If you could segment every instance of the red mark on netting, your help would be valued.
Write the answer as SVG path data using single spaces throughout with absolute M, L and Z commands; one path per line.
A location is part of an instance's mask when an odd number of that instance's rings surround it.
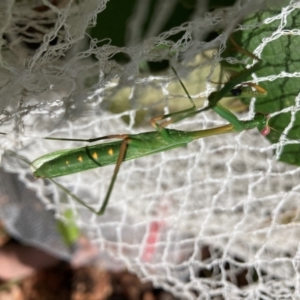
M 152 221 L 149 226 L 148 235 L 146 238 L 145 245 L 142 256 L 142 261 L 146 262 L 150 262 L 152 260 L 155 253 L 156 252 L 157 244 L 159 240 L 161 232 L 163 227 L 165 227 L 165 222 L 163 221 Z

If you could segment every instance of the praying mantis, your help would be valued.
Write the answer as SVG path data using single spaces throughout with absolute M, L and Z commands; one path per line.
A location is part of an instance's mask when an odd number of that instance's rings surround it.
M 253 119 L 245 121 L 241 121 L 232 113 L 218 103 L 222 98 L 232 96 L 264 97 L 268 92 L 261 87 L 249 82 L 244 82 L 246 78 L 261 67 L 261 60 L 252 54 L 250 56 L 254 58 L 258 61 L 254 66 L 239 73 L 228 81 L 224 85 L 219 91 L 213 92 L 208 97 L 209 104 L 204 108 L 197 110 L 195 104 L 174 68 L 172 68 L 188 98 L 192 106 L 184 110 L 155 117 L 150 121 L 155 130 L 138 134 L 115 134 L 92 139 L 71 139 L 73 141 L 80 141 L 90 143 L 110 139 L 119 139 L 118 141 L 114 141 L 71 149 L 58 150 L 40 157 L 33 161 L 30 166 L 34 176 L 38 178 L 47 178 L 53 182 L 72 197 L 72 198 L 97 215 L 102 215 L 107 207 L 121 164 L 126 161 L 185 146 L 194 140 L 209 136 L 242 131 L 257 128 L 262 135 L 267 135 L 270 130 L 268 125 L 269 117 L 267 114 L 256 113 Z M 53 178 L 67 175 L 99 167 L 106 166 L 112 164 L 116 165 L 107 191 L 105 197 L 99 210 L 94 209 L 57 182 L 53 180 Z M 168 125 L 177 122 L 186 118 L 190 117 L 209 109 L 214 111 L 229 123 L 220 127 L 195 131 L 183 131 L 165 128 Z M 70 140 L 70 139 L 49 137 L 45 139 L 58 140 Z

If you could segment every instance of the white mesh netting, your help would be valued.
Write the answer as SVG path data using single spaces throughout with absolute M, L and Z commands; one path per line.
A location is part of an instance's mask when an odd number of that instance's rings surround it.
M 49 217 L 54 210 L 56 217 L 62 217 L 68 208 L 74 212 L 77 225 L 99 249 L 105 258 L 106 267 L 124 266 L 142 278 L 168 290 L 180 297 L 190 299 L 296 299 L 300 297 L 299 243 L 300 171 L 298 167 L 277 161 L 284 144 L 289 142 L 283 134 L 279 144 L 271 144 L 255 130 L 200 139 L 185 147 L 123 163 L 107 209 L 103 217 L 94 215 L 47 181 L 32 179 L 29 167 L 5 150 L 11 150 L 30 160 L 55 150 L 80 146 L 80 143 L 44 140 L 45 136 L 85 138 L 97 137 L 109 134 L 139 133 L 153 130 L 148 121 L 154 116 L 188 107 L 188 101 L 171 70 L 159 75 L 141 75 L 141 66 L 147 62 L 168 59 L 184 80 L 189 75 L 187 87 L 193 97 L 206 99 L 216 85 L 209 80 L 218 81 L 218 63 L 221 59 L 218 49 L 222 51 L 231 32 L 252 30 L 269 23 L 271 28 L 252 51 L 260 57 L 265 47 L 284 36 L 300 37 L 298 28 L 286 28 L 287 19 L 299 10 L 300 2 L 292 1 L 282 8 L 274 1 L 239 1 L 233 6 L 206 13 L 208 2 L 198 1 L 189 21 L 162 33 L 162 28 L 178 1 L 168 1 L 168 5 L 157 2 L 147 29 L 143 29 L 147 17 L 148 1 L 138 0 L 126 25 L 126 47 L 118 47 L 108 40 L 97 41 L 89 36 L 89 30 L 109 5 L 106 0 L 72 1 L 7 1 L 0 3 L 1 52 L 0 89 L 1 132 L 8 134 L 1 136 L 2 159 L 0 217 L 12 233 L 25 241 L 50 250 L 65 258 L 72 254 L 60 240 L 53 220 Z M 106 193 L 114 166 L 109 166 L 56 179 L 85 201 L 99 208 Z M 177 129 L 192 130 L 218 126 L 227 123 L 210 110 L 172 126 Z M 243 24 L 242 19 L 259 10 L 263 11 L 273 5 L 277 13 L 250 25 Z M 299 78 L 299 72 L 279 72 L 255 79 L 268 89 L 268 83 L 279 79 Z M 289 107 L 272 113 L 271 117 L 286 111 L 291 112 L 291 121 L 285 129 L 286 135 L 293 124 L 298 107 L 297 93 Z M 255 98 L 247 111 L 238 117 L 245 119 L 253 118 Z M 126 63 L 121 63 L 114 59 L 117 53 L 124 53 L 131 59 Z M 207 35 L 216 30 L 223 33 L 208 41 Z M 158 45 L 168 45 L 161 50 L 153 50 Z M 237 59 L 226 59 L 237 65 Z M 32 202 L 36 195 L 41 202 Z M 204 104 L 195 100 L 200 107 Z M 43 211 L 43 204 L 49 210 Z

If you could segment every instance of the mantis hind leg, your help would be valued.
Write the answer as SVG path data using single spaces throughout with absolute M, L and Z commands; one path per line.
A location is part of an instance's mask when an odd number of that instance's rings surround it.
M 120 150 L 118 158 L 114 170 L 109 187 L 105 197 L 102 205 L 98 211 L 95 213 L 98 215 L 102 215 L 105 211 L 107 205 L 109 201 L 110 196 L 112 191 L 121 165 L 125 157 L 128 144 L 129 140 L 130 140 L 128 136 L 126 137 L 125 137 L 120 147 Z

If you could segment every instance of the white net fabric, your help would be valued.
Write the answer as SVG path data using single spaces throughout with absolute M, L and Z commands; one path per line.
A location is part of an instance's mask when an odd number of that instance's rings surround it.
M 289 140 L 282 134 L 279 144 L 271 144 L 255 130 L 200 139 L 185 147 L 123 163 L 107 209 L 103 216 L 96 216 L 47 181 L 33 179 L 28 166 L 5 151 L 12 150 L 30 161 L 51 151 L 81 146 L 74 142 L 53 141 L 41 139 L 46 136 L 88 138 L 112 134 L 139 133 L 153 130 L 147 121 L 153 116 L 188 107 L 189 103 L 172 72 L 158 76 L 140 76 L 141 65 L 148 61 L 170 60 L 182 78 L 192 73 L 186 87 L 194 98 L 207 98 L 215 86 L 210 80 L 219 80 L 212 75 L 217 68 L 229 34 L 234 30 L 243 31 L 271 23 L 273 33 L 260 41 L 254 52 L 259 57 L 267 45 L 283 36 L 300 36 L 298 28 L 286 29 L 286 19 L 300 8 L 299 2 L 293 1 L 282 8 L 277 7 L 277 13 L 253 25 L 241 25 L 242 19 L 250 14 L 276 4 L 275 1 L 240 1 L 233 6 L 208 13 L 205 2 L 199 1 L 189 22 L 159 33 L 177 1 L 168 1 L 168 6 L 157 4 L 146 33 L 141 32 L 147 15 L 148 1 L 137 1 L 127 25 L 127 46 L 120 48 L 106 40 L 98 42 L 89 36 L 87 28 L 95 26 L 97 15 L 106 10 L 107 1 L 22 1 L 1 1 L 1 54 L 0 84 L 1 132 L 9 134 L 1 136 L 2 162 L 5 172 L 17 173 L 20 180 L 37 195 L 47 209 L 55 212 L 56 217 L 62 217 L 67 208 L 76 214 L 76 223 L 102 253 L 106 252 L 106 266 L 112 268 L 117 264 L 121 264 L 145 279 L 185 299 L 296 299 L 300 297 L 299 243 L 300 169 L 277 161 L 285 143 L 299 143 Z M 18 210 L 20 204 L 12 200 L 13 184 L 9 188 L 2 174 L 1 179 L 1 211 L 10 211 L 0 215 L 12 232 L 28 242 L 53 250 L 53 236 L 45 240 L 46 234 L 32 230 L 42 221 L 25 222 L 24 216 Z M 109 166 L 56 179 L 86 202 L 99 208 L 109 185 L 114 166 Z M 172 126 L 177 129 L 194 130 L 222 125 L 227 123 L 210 110 Z M 256 78 L 257 82 L 266 84 L 279 78 L 299 78 L 299 72 L 284 72 Z M 288 110 L 293 117 L 283 133 L 288 134 L 295 119 L 299 101 L 295 93 L 293 105 L 272 114 L 271 118 Z M 124 65 L 113 59 L 117 53 L 124 53 L 130 57 L 130 62 Z M 203 41 L 207 34 L 222 28 L 223 34 L 208 42 Z M 57 254 L 67 258 L 67 249 L 61 243 L 54 248 Z M 249 112 L 239 117 L 250 120 L 254 114 L 254 99 Z M 168 45 L 162 51 L 152 51 L 158 45 Z M 21 201 L 32 201 L 29 196 Z M 226 58 L 236 64 L 238 60 Z M 179 36 L 175 42 L 169 39 Z

